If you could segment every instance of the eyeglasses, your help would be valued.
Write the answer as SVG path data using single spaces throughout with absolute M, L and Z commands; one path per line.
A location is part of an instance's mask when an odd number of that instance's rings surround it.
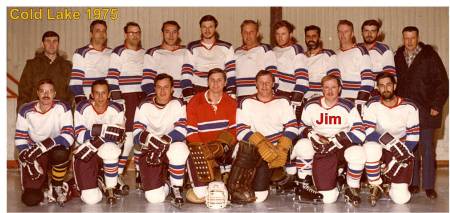
M 127 33 L 127 34 L 132 35 L 140 35 L 141 33 L 141 31 L 131 32 L 132 31 L 128 32 Z

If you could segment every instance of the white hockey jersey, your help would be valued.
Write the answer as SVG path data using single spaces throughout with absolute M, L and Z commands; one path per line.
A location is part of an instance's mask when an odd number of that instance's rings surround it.
M 255 78 L 257 73 L 261 70 L 267 70 L 271 72 L 276 77 L 275 84 L 275 90 L 278 85 L 278 81 L 277 60 L 275 55 L 270 46 L 266 44 L 260 44 L 260 45 L 249 50 L 246 50 L 241 47 L 236 49 L 235 53 L 236 59 L 236 85 L 237 91 L 236 93 L 237 97 L 242 96 L 252 95 L 256 93 L 256 83 Z
M 81 144 L 92 139 L 91 134 L 92 126 L 95 124 L 101 124 L 116 125 L 124 127 L 125 123 L 124 109 L 122 105 L 116 102 L 110 101 L 107 108 L 104 112 L 100 113 L 95 110 L 90 100 L 86 100 L 81 102 L 77 105 L 76 110 L 74 114 L 74 118 L 76 139 L 77 143 Z M 116 140 L 111 142 L 117 142 Z
M 277 61 L 277 65 L 279 84 L 278 89 L 289 93 L 293 92 L 301 94 L 303 96 L 308 90 L 309 85 L 308 83 L 309 79 L 308 75 L 309 75 L 308 71 L 305 67 L 306 56 L 303 53 L 303 48 L 297 44 L 290 45 L 292 46 L 282 48 L 278 47 L 273 48 Z
M 77 49 L 74 54 L 72 60 L 73 65 L 69 85 L 70 89 L 75 97 L 80 97 L 84 96 L 89 99 L 89 96 L 91 92 L 91 87 L 94 81 L 102 79 L 105 79 L 108 73 L 109 66 L 112 49 L 108 47 L 105 48 L 101 51 L 95 50 L 91 44 L 82 47 Z
M 226 73 L 227 79 L 226 90 L 228 94 L 236 94 L 235 71 L 235 63 L 234 50 L 231 44 L 225 41 L 217 40 L 209 49 L 201 43 L 201 40 L 197 40 L 189 43 L 187 46 L 188 49 L 182 69 L 182 78 L 181 85 L 184 90 L 193 88 L 193 85 L 207 87 L 207 76 L 210 69 L 217 68 L 223 69 Z
M 340 50 L 336 51 L 338 68 L 341 74 L 342 82 L 342 90 L 341 97 L 346 98 L 356 99 L 360 91 L 366 92 L 368 98 L 370 94 L 374 87 L 374 76 L 372 70 L 372 65 L 370 59 L 369 53 L 365 47 L 357 46 L 356 45 L 352 48 L 344 51 Z
M 396 72 L 394 58 L 393 52 L 391 51 L 387 45 L 379 42 L 377 42 L 368 50 L 371 60 L 372 65 L 372 69 L 374 76 L 374 80 L 378 74 L 382 72 L 386 72 L 392 74 L 396 77 Z M 357 45 L 363 45 L 365 44 L 361 43 Z
M 388 107 L 381 103 L 381 98 L 378 96 L 370 100 L 366 105 L 367 107 L 364 112 L 363 122 L 366 129 L 367 141 L 378 141 L 379 138 L 383 133 L 388 132 L 397 139 L 404 141 L 409 150 L 412 151 L 418 142 L 420 137 L 419 116 L 418 108 L 416 106 L 411 100 L 399 97 L 397 104 L 393 107 Z
M 160 137 L 164 135 L 168 135 L 172 140 L 172 142 L 184 142 L 187 133 L 186 128 L 186 110 L 185 106 L 181 100 L 177 99 L 173 99 L 168 103 L 164 106 L 157 105 L 155 101 L 155 97 L 149 97 L 144 100 L 136 109 L 134 120 L 133 130 L 134 144 L 139 144 L 140 143 L 139 139 L 142 132 L 147 131 L 151 134 Z
M 111 91 L 120 91 L 123 93 L 142 92 L 141 86 L 143 73 L 143 66 L 145 50 L 144 49 L 140 49 L 136 51 L 128 48 L 124 45 L 120 45 L 114 49 L 111 56 L 109 69 L 108 74 L 106 78 L 110 87 Z
M 275 96 L 270 102 L 262 102 L 257 99 L 255 95 L 243 99 L 240 103 L 236 113 L 237 131 L 237 139 L 247 141 L 254 132 L 258 132 L 265 136 L 271 143 L 276 143 L 280 137 L 285 136 L 289 138 L 293 141 L 295 140 L 298 134 L 298 126 L 294 112 L 288 100 L 284 98 Z
M 309 87 L 308 91 L 303 98 L 308 99 L 318 96 L 322 96 L 322 90 L 321 81 L 324 76 L 329 75 L 335 75 L 340 77 L 340 72 L 337 66 L 336 55 L 334 51 L 327 49 L 322 49 L 319 53 L 314 56 L 306 57 L 305 69 L 308 70 L 309 82 Z
M 326 137 L 332 137 L 342 131 L 346 133 L 350 139 L 354 144 L 360 144 L 366 139 L 365 130 L 361 118 L 355 106 L 351 101 L 341 98 L 340 97 L 336 105 L 332 106 L 327 106 L 325 102 L 325 98 L 323 97 L 315 97 L 309 100 L 304 107 L 300 124 L 300 134 L 308 126 L 312 128 L 317 133 Z
M 174 83 L 174 92 L 173 96 L 177 98 L 182 98 L 181 78 L 182 80 L 181 72 L 182 66 L 184 62 L 184 58 L 188 51 L 183 47 L 179 49 L 172 51 L 164 49 L 160 46 L 159 46 L 148 49 L 144 57 L 143 71 L 142 90 L 148 95 L 152 95 L 155 93 L 154 82 L 155 77 L 159 74 L 165 73 L 173 77 Z
M 40 142 L 50 137 L 54 140 L 56 144 L 62 145 L 68 148 L 73 144 L 74 138 L 73 120 L 70 106 L 69 105 L 58 100 L 54 100 L 51 108 L 46 112 L 40 112 L 38 101 L 33 101 L 23 105 L 20 109 L 18 114 L 16 123 L 15 140 L 16 148 L 20 151 L 27 148 L 31 145 L 37 142 Z

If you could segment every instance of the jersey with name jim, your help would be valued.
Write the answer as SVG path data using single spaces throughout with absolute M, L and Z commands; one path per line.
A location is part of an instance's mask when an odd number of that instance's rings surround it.
M 332 106 L 328 106 L 325 102 L 325 97 L 316 97 L 308 101 L 305 106 L 300 124 L 300 131 L 303 131 L 306 126 L 310 126 L 314 131 L 323 136 L 327 137 L 331 137 L 342 131 L 346 132 L 354 144 L 355 143 L 361 143 L 365 138 L 364 126 L 357 110 L 353 103 L 343 98 L 339 98 L 337 103 Z

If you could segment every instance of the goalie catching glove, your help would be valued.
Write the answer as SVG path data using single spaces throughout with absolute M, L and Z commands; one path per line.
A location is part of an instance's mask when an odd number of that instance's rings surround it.
M 409 159 L 414 157 L 414 156 L 409 150 L 404 143 L 399 140 L 395 138 L 388 132 L 385 133 L 380 136 L 379 141 L 384 148 L 389 151 L 393 153 L 396 160 L 401 162 L 409 160 Z
M 170 137 L 166 135 L 164 135 L 160 138 L 149 133 L 149 132 L 146 131 L 142 133 L 140 137 L 140 141 L 144 149 L 148 151 L 146 158 L 145 158 L 148 165 L 153 166 L 157 166 L 161 164 L 161 157 L 166 154 L 172 141 Z
M 263 160 L 269 163 L 275 160 L 278 156 L 278 152 L 277 148 L 260 133 L 256 132 L 250 136 L 249 141 L 251 144 L 256 146 L 258 150 L 258 152 L 261 156 Z
M 97 136 L 102 138 L 106 141 L 119 142 L 119 143 L 123 141 L 125 137 L 125 130 L 124 128 L 117 125 L 98 124 L 94 124 L 92 127 L 91 134 L 92 138 Z
M 268 164 L 269 168 L 275 168 L 284 166 L 286 163 L 288 156 L 289 149 L 292 147 L 292 141 L 288 137 L 282 136 L 279 140 L 277 145 L 276 147 L 278 151 L 278 153 L 277 151 L 278 157 L 274 160 Z
M 23 162 L 30 164 L 33 164 L 34 161 L 44 153 L 56 146 L 56 144 L 53 139 L 49 138 L 47 138 L 41 142 L 37 142 L 30 147 L 30 148 L 22 150 L 19 154 L 19 159 L 22 163 Z

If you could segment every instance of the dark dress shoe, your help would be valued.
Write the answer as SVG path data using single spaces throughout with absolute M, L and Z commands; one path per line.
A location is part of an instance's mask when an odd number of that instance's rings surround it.
M 428 189 L 424 191 L 426 192 L 426 194 L 429 199 L 435 199 L 437 196 L 437 194 L 435 190 L 433 189 Z
M 419 192 L 419 187 L 417 186 L 411 185 L 410 187 L 409 185 L 409 190 L 411 194 L 415 194 Z

